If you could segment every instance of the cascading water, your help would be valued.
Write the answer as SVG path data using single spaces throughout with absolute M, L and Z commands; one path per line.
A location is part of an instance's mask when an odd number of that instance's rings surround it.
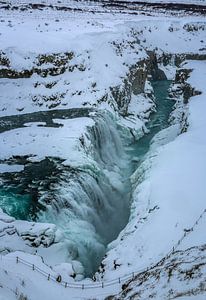
M 113 120 L 109 114 L 109 113 L 100 113 L 95 116 L 96 126 L 93 127 L 91 131 L 92 132 L 91 137 L 92 142 L 94 146 L 94 151 L 93 155 L 96 161 L 103 166 L 105 165 L 108 168 L 118 166 L 120 167 L 122 163 L 122 159 L 123 155 L 125 155 L 120 135 Z
M 39 214 L 38 221 L 45 222 L 51 222 L 57 225 L 64 233 L 64 238 L 67 243 L 71 259 L 79 260 L 85 268 L 85 275 L 88 276 L 93 274 L 97 269 L 106 251 L 107 244 L 116 238 L 119 233 L 127 223 L 129 216 L 130 182 L 129 177 L 125 178 L 126 163 L 126 157 L 118 130 L 114 121 L 109 113 L 101 112 L 94 117 L 95 125 L 90 131 L 90 137 L 93 147 L 93 157 L 97 164 L 95 168 L 76 172 L 72 176 L 70 171 L 64 170 L 59 181 L 54 185 L 50 191 L 43 194 L 39 202 L 47 208 Z M 46 205 L 50 201 L 50 206 Z
M 0 194 L 0 206 L 9 214 L 14 216 L 18 219 L 34 220 L 41 222 L 50 222 L 54 224 L 63 232 L 64 244 L 68 253 L 68 257 L 67 261 L 74 260 L 80 261 L 84 267 L 85 272 L 85 276 L 91 276 L 98 268 L 106 251 L 107 245 L 118 236 L 119 232 L 124 228 L 128 221 L 130 209 L 130 204 L 131 186 L 129 177 L 135 169 L 138 164 L 137 162 L 132 163 L 133 156 L 142 159 L 148 150 L 152 137 L 160 130 L 167 126 L 167 121 L 172 108 L 172 101 L 167 99 L 167 92 L 170 82 L 166 81 L 162 81 L 154 83 L 154 92 L 156 97 L 157 111 L 152 117 L 148 125 L 151 132 L 127 148 L 127 153 L 122 143 L 122 138 L 112 115 L 108 112 L 99 112 L 94 115 L 95 126 L 89 129 L 89 137 L 92 146 L 89 153 L 93 159 L 93 163 L 81 169 L 73 169 L 69 167 L 63 167 L 60 161 L 46 159 L 35 166 L 31 164 L 30 172 L 25 173 L 25 182 L 22 182 L 21 175 L 19 180 L 20 192 L 15 195 L 14 190 L 7 190 L 3 187 Z M 27 198 L 27 195 L 31 194 L 31 186 L 34 186 L 34 197 Z M 38 202 L 36 202 L 36 186 L 38 186 Z M 35 120 L 38 121 L 38 115 L 35 115 Z

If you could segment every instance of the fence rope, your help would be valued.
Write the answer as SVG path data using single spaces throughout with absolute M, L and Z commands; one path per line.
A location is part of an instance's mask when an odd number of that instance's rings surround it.
M 35 272 L 37 271 L 39 273 L 46 277 L 48 281 L 50 280 L 55 282 L 61 285 L 65 288 L 73 288 L 82 289 L 103 288 L 116 284 L 120 284 L 128 280 L 133 279 L 137 276 L 143 273 L 161 265 L 167 257 L 168 258 L 173 253 L 174 253 L 181 243 L 186 237 L 186 236 L 192 232 L 195 227 L 196 227 L 203 216 L 206 212 L 206 208 L 200 215 L 191 228 L 187 229 L 184 230 L 184 234 L 183 235 L 166 255 L 156 263 L 154 263 L 148 267 L 147 268 L 143 268 L 135 272 L 130 273 L 121 277 L 108 281 L 103 281 L 91 283 L 70 283 L 63 280 L 58 280 L 59 275 L 55 276 L 51 274 L 46 272 L 40 268 L 29 262 L 19 257 L 15 257 L 16 263 L 21 263 L 29 267 Z

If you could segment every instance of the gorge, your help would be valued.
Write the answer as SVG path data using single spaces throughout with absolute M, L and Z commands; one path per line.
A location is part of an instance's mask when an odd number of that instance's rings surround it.
M 150 5 L 139 15 L 131 14 L 132 5 L 122 12 L 116 2 L 110 13 L 108 2 L 105 7 L 98 3 L 56 2 L 51 5 L 32 3 L 0 4 L 0 40 L 2 46 L 0 50 L 0 246 L 1 261 L 0 291 L 5 299 L 65 299 L 69 296 L 73 299 L 171 299 L 196 294 L 204 299 L 205 285 L 204 195 L 205 155 L 204 115 L 206 40 L 205 33 L 206 25 L 201 7 L 188 17 L 189 7 L 175 11 L 175 6 L 169 11 L 150 10 Z M 58 279 L 56 283 L 38 273 L 38 268 Z M 70 10 L 68 5 L 81 6 L 80 10 Z M 79 284 L 80 288 L 68 288 L 69 284 Z M 28 265 L 19 264 L 16 257 L 25 261 Z M 136 273 L 127 281 L 125 275 Z M 94 288 L 86 289 L 87 284 Z
M 0 199 L 1 207 L 4 211 L 16 219 L 48 223 L 53 223 L 64 232 L 64 241 L 68 248 L 68 258 L 79 260 L 84 266 L 86 276 L 91 276 L 96 272 L 106 251 L 107 244 L 114 240 L 127 223 L 129 218 L 132 188 L 130 178 L 132 171 L 136 169 L 134 157 L 138 160 L 142 159 L 149 148 L 150 142 L 153 136 L 168 125 L 168 119 L 174 102 L 168 98 L 169 81 L 164 80 L 153 82 L 156 110 L 153 114 L 148 124 L 149 132 L 135 142 L 131 138 L 129 144 L 124 132 L 115 123 L 114 117 L 108 112 L 99 111 L 92 117 L 95 123 L 88 133 L 88 137 L 91 142 L 92 155 L 96 165 L 89 165 L 82 170 L 78 169 L 63 168 L 58 173 L 58 161 L 45 163 L 39 162 L 39 166 L 32 164 L 28 165 L 22 173 L 18 173 L 18 184 L 8 179 L 7 184 L 2 186 Z M 40 122 L 42 118 L 39 112 L 39 120 L 36 114 L 36 122 Z M 43 187 L 38 197 L 39 184 Z M 50 119 L 44 112 L 44 121 Z M 27 122 L 31 122 L 32 118 L 27 115 Z M 7 120 L 13 128 L 12 122 L 7 116 Z M 20 124 L 21 115 L 17 119 Z M 54 183 L 54 173 L 57 177 Z M 62 119 L 60 113 L 58 119 Z M 27 193 L 32 190 L 31 194 Z

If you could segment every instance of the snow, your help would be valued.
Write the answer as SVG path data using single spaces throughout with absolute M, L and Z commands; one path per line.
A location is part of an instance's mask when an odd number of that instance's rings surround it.
M 50 109 L 50 101 L 44 101 L 43 97 L 56 96 L 55 104 L 57 108 L 75 108 L 89 106 L 110 111 L 117 115 L 117 122 L 122 126 L 136 131 L 137 137 L 141 136 L 150 112 L 154 107 L 153 102 L 144 95 L 132 95 L 128 110 L 132 116 L 122 117 L 110 92 L 111 86 L 121 89 L 131 66 L 147 57 L 147 49 L 152 50 L 158 47 L 157 52 L 160 57 L 163 52 L 171 54 L 193 53 L 206 54 L 204 49 L 206 39 L 205 30 L 187 31 L 184 26 L 188 24 L 205 25 L 205 18 L 189 16 L 181 19 L 174 17 L 123 16 L 103 15 L 88 15 L 52 13 L 42 16 L 41 11 L 34 14 L 11 12 L 4 12 L 1 17 L 0 40 L 2 50 L 10 60 L 10 68 L 19 71 L 37 67 L 37 55 L 71 52 L 75 54 L 65 67 L 74 67 L 72 73 L 68 70 L 61 74 L 44 78 L 35 73 L 29 78 L 10 79 L 0 78 L 0 116 L 20 114 Z M 150 150 L 143 163 L 133 175 L 131 179 L 133 184 L 133 196 L 129 223 L 116 240 L 109 245 L 107 255 L 103 262 L 105 269 L 103 281 L 116 279 L 129 273 L 147 267 L 168 253 L 187 228 L 193 224 L 205 208 L 205 172 L 206 168 L 205 109 L 206 88 L 205 87 L 206 65 L 204 61 L 189 61 L 182 67 L 194 69 L 187 82 L 198 90 L 203 91 L 201 95 L 192 97 L 188 106 L 188 131 L 178 136 L 180 129 L 177 123 L 157 134 L 152 141 Z M 82 279 L 82 265 L 77 261 L 62 263 L 68 259 L 68 250 L 63 240 L 63 235 L 53 224 L 18 221 L 0 211 L 0 228 L 2 251 L 7 245 L 7 251 L 0 261 L 0 299 L 16 299 L 15 293 L 17 288 L 19 294 L 28 295 L 28 299 L 89 299 L 93 298 L 102 299 L 109 295 L 119 293 L 122 284 L 113 285 L 104 289 L 98 288 L 86 290 L 67 288 L 48 280 L 37 272 L 22 264 L 15 264 L 17 255 L 51 274 L 61 274 L 63 279 L 73 283 L 72 274 L 77 273 L 77 280 Z M 10 130 L 0 134 L 0 160 L 7 160 L 16 155 L 30 155 L 30 161 L 39 161 L 47 157 L 58 157 L 64 160 L 64 165 L 76 167 L 94 163 L 90 155 L 90 142 L 87 137 L 88 129 L 95 125 L 91 116 L 72 119 L 52 119 L 55 123 L 63 126 L 57 127 L 46 127 L 46 122 L 25 122 L 24 127 Z M 178 249 L 186 249 L 191 246 L 205 243 L 205 219 L 203 218 L 195 229 L 183 241 Z M 1 163 L 0 173 L 22 171 L 24 166 Z M 109 177 L 113 188 L 121 188 L 121 180 L 114 176 L 115 172 L 104 170 L 104 174 Z M 174 79 L 175 69 L 172 65 L 159 65 L 169 79 Z M 87 152 L 82 147 L 80 141 L 82 135 L 86 139 Z M 27 237 L 33 238 L 39 249 L 32 248 Z M 52 63 L 45 63 L 40 68 L 45 69 L 52 67 Z M 151 92 L 151 88 L 147 82 L 144 93 Z M 118 52 L 113 43 L 122 44 Z M 80 284 L 92 282 L 88 279 L 83 279 Z M 88 229 L 82 221 L 83 233 Z M 16 248 L 21 251 L 6 254 Z M 108 100 L 98 103 L 105 95 Z M 114 261 L 121 265 L 114 269 Z M 55 84 L 51 90 L 46 84 Z M 41 256 L 45 258 L 47 265 L 42 261 Z M 202 0 L 192 2 L 203 4 Z M 60 20 L 56 22 L 57 15 Z
M 49 14 L 43 17 L 40 11 L 37 15 L 28 16 L 25 12 L 10 15 L 6 11 L 1 18 L 0 38 L 1 48 L 10 61 L 10 68 L 19 71 L 23 69 L 31 70 L 32 68 L 47 69 L 52 65 L 47 63 L 37 67 L 38 55 L 63 53 L 68 52 L 74 54 L 73 58 L 66 63 L 66 71 L 61 74 L 44 78 L 35 73 L 29 78 L 22 78 L 10 80 L 5 78 L 0 80 L 1 91 L 0 102 L 0 116 L 50 109 L 54 105 L 59 108 L 81 107 L 85 105 L 99 107 L 98 100 L 107 95 L 110 87 L 121 86 L 124 79 L 129 70 L 129 66 L 147 57 L 146 49 L 155 49 L 158 40 L 158 52 L 181 53 L 188 52 L 199 53 L 199 49 L 205 47 L 205 30 L 190 32 L 183 28 L 187 24 L 193 22 L 200 25 L 204 25 L 204 20 L 199 17 L 176 18 L 166 21 L 160 17 L 143 17 L 125 16 L 125 18 L 108 14 L 106 19 L 101 15 L 93 16 L 69 14 L 65 20 L 59 11 L 59 22 Z M 161 66 L 161 67 L 171 79 L 174 74 L 174 68 Z M 112 42 L 123 45 L 120 49 L 120 54 L 116 56 L 116 49 Z M 132 43 L 139 40 L 141 44 L 133 47 Z M 48 84 L 54 84 L 53 89 L 47 88 Z M 111 100 L 110 107 L 116 104 Z M 169 31 L 170 27 L 176 32 Z M 133 28 L 134 35 L 130 33 Z M 74 67 L 73 71 L 68 69 Z M 205 50 L 200 52 L 205 54 Z
M 22 292 L 23 295 L 29 295 L 30 299 L 40 299 L 42 296 L 46 299 L 57 299 L 58 296 L 61 299 L 65 299 L 69 296 L 73 299 L 89 299 L 95 295 L 99 299 L 104 299 L 107 294 L 120 291 L 120 286 L 118 285 L 115 287 L 108 287 L 106 292 L 103 288 L 87 289 L 82 290 L 79 288 L 72 288 L 68 287 L 66 288 L 62 285 L 56 282 L 49 280 L 37 271 L 32 271 L 32 267 L 28 267 L 20 262 L 17 265 L 16 260 L 16 256 L 26 260 L 47 273 L 56 278 L 59 273 L 50 269 L 50 268 L 43 263 L 39 257 L 31 256 L 18 252 L 4 256 L 1 256 L 1 260 L 0 269 L 1 270 L 0 277 L 1 282 L 6 288 L 1 291 L 1 296 L 3 300 L 10 299 L 16 299 L 15 291 L 19 296 Z M 13 271 L 14 265 L 15 263 L 15 270 L 16 276 Z M 87 283 L 91 283 L 88 280 Z
M 159 1 L 158 2 L 159 3 L 176 3 L 191 4 L 205 5 L 205 0 L 161 0 Z M 143 0 L 139 0 L 139 2 L 157 3 L 157 2 L 156 0 L 146 0 L 148 1 Z M 135 0 L 134 1 L 132 0 L 125 0 L 128 2 L 135 2 Z M 120 1 L 121 3 L 121 0 Z
M 206 161 L 205 156 L 206 150 L 205 125 L 205 100 L 206 90 L 205 85 L 206 65 L 205 61 L 190 61 L 183 65 L 183 68 L 193 69 L 188 81 L 193 87 L 203 93 L 197 96 L 192 97 L 189 103 L 189 114 L 188 119 L 189 127 L 187 131 L 175 138 L 173 134 L 175 127 L 167 128 L 167 140 L 160 138 L 165 136 L 165 129 L 161 132 L 153 139 L 153 143 L 146 159 L 133 176 L 134 190 L 130 221 L 117 240 L 110 245 L 107 257 L 104 261 L 106 270 L 103 278 L 108 279 L 115 278 L 150 265 L 164 257 L 172 248 L 182 236 L 185 228 L 191 228 L 205 208 L 205 195 Z M 205 243 L 205 226 L 206 218 L 204 217 L 192 233 L 188 235 L 178 249 L 186 249 L 195 245 L 200 245 Z M 120 266 L 115 271 L 112 267 L 112 263 L 115 259 Z M 139 177 L 142 172 L 144 173 L 144 177 Z M 173 140 L 169 142 L 169 137 Z
M 0 164 L 0 173 L 11 172 L 21 172 L 24 168 L 24 166 L 20 165 L 12 165 L 4 164 Z
M 88 118 L 81 118 L 81 122 L 77 119 L 62 120 L 58 120 L 54 119 L 53 121 L 58 124 L 62 124 L 63 127 L 54 128 L 48 127 L 39 127 L 39 121 L 37 124 L 33 123 L 26 127 L 7 131 L 1 134 L 1 159 L 7 159 L 13 156 L 18 155 L 20 156 L 29 155 L 31 161 L 40 161 L 47 157 L 57 157 L 61 158 L 67 161 L 63 163 L 72 166 L 76 166 L 81 165 L 88 161 L 88 159 L 82 151 L 82 155 L 80 156 L 80 151 L 77 150 L 80 149 L 80 143 L 79 138 L 86 133 L 86 127 L 91 127 L 94 123 L 92 119 Z
M 126 75 L 128 71 L 128 66 L 146 57 L 145 50 L 137 54 L 137 49 L 132 49 L 128 43 L 122 51 L 121 56 L 116 55 L 116 49 L 111 43 L 115 41 L 120 44 L 126 37 L 133 42 L 134 38 L 128 36 L 130 28 L 126 29 L 122 26 L 101 20 L 98 24 L 87 21 L 76 19 L 71 15 L 69 19 L 56 23 L 54 19 L 49 21 L 49 25 L 42 28 L 38 27 L 43 25 L 41 20 L 26 17 L 23 22 L 16 19 L 12 19 L 12 27 L 8 26 L 8 22 L 1 23 L 0 36 L 0 43 L 3 45 L 2 50 L 10 60 L 10 68 L 17 70 L 27 69 L 30 70 L 38 65 L 36 61 L 39 54 L 66 53 L 64 52 L 74 53 L 74 57 L 67 63 L 66 67 L 74 68 L 73 72 L 68 69 L 62 74 L 55 76 L 50 76 L 43 78 L 35 73 L 28 79 L 22 78 L 10 80 L 6 79 L 1 79 L 1 96 L 0 107 L 1 115 L 6 115 L 15 114 L 16 110 L 22 113 L 48 109 L 52 105 L 51 98 L 55 97 L 54 104 L 61 108 L 83 107 L 85 104 L 90 105 L 97 106 L 99 100 L 108 93 L 110 87 L 122 84 L 122 80 Z M 49 84 L 56 83 L 51 90 L 45 86 Z M 40 69 L 49 68 L 51 64 L 45 64 Z M 116 23 L 121 23 L 117 19 Z

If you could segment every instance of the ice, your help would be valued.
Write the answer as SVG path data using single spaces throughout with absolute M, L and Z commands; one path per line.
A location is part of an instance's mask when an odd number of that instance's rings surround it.
M 128 176 L 132 169 L 120 139 L 125 138 L 127 148 L 132 135 L 134 143 L 147 132 L 146 126 L 150 113 L 154 106 L 148 96 L 153 91 L 147 81 L 143 95 L 132 95 L 128 110 L 124 115 L 111 93 L 111 88 L 122 90 L 131 66 L 146 59 L 149 51 L 155 51 L 160 62 L 159 66 L 165 73 L 169 79 L 173 79 L 177 68 L 174 64 L 177 55 L 190 54 L 205 55 L 205 17 L 192 15 L 184 17 L 168 15 L 145 16 L 141 15 L 69 13 L 47 10 L 33 12 L 23 11 L 1 11 L 1 20 L 0 37 L 1 49 L 11 62 L 9 68 L 17 71 L 30 70 L 37 67 L 39 55 L 47 55 L 71 52 L 74 56 L 66 63 L 66 72 L 52 76 L 43 77 L 34 72 L 30 78 L 0 79 L 0 115 L 5 116 L 48 110 L 87 107 L 110 112 L 107 116 L 95 112 L 88 117 L 71 120 L 55 117 L 53 122 L 60 127 L 48 127 L 47 122 L 25 122 L 24 127 L 8 130 L 0 134 L 0 147 L 1 159 L 10 162 L 1 164 L 3 171 L 24 171 L 22 167 L 9 164 L 15 157 L 29 155 L 26 163 L 36 163 L 47 157 L 53 160 L 60 158 L 63 172 L 49 192 L 41 188 L 41 201 L 45 208 L 38 216 L 38 221 L 43 223 L 16 220 L 0 211 L 1 245 L 0 282 L 2 299 L 14 299 L 22 293 L 30 299 L 40 299 L 93 298 L 102 299 L 116 293 L 121 289 L 121 285 L 113 286 L 103 289 L 88 290 L 68 289 L 48 280 L 26 266 L 17 264 L 15 259 L 17 255 L 55 275 L 60 274 L 71 282 L 82 279 L 85 274 L 91 276 L 106 252 L 101 275 L 104 280 L 116 278 L 143 267 L 147 267 L 153 262 L 163 257 L 182 233 L 195 219 L 204 207 L 205 183 L 205 61 L 191 61 L 182 67 L 194 69 L 187 82 L 197 89 L 202 91 L 202 95 L 194 96 L 185 108 L 181 98 L 175 107 L 175 121 L 180 122 L 160 132 L 153 138 L 151 146 L 140 160 L 135 153 L 133 166 L 139 167 L 131 178 L 133 186 L 131 199 L 131 184 Z M 197 233 L 192 233 L 180 248 L 184 249 L 204 242 L 204 220 L 199 225 Z M 188 129 L 186 133 L 181 133 L 181 118 L 183 110 L 188 118 Z M 163 53 L 172 57 L 166 67 L 161 60 Z M 45 63 L 40 67 L 44 70 L 52 67 L 52 63 Z M 71 2 L 72 6 L 85 6 L 81 3 Z M 128 198 L 131 202 L 131 216 L 127 204 Z M 161 122 L 155 122 L 157 130 Z M 63 1 L 57 5 L 64 5 L 67 1 Z M 93 144 L 90 138 L 93 133 Z M 92 282 L 87 279 L 81 282 Z M 193 2 L 203 4 L 198 0 Z
M 104 112 L 100 113 L 95 118 L 95 125 L 90 128 L 91 154 L 98 167 L 93 169 L 84 167 L 84 172 L 77 172 L 71 177 L 70 172 L 65 171 L 61 176 L 61 180 L 52 188 L 50 192 L 45 192 L 40 199 L 41 204 L 45 206 L 46 210 L 39 213 L 38 220 L 42 222 L 50 222 L 55 224 L 63 233 L 64 239 L 68 249 L 68 255 L 70 260 L 78 260 L 84 265 L 84 272 L 86 276 L 92 275 L 97 269 L 106 251 L 106 247 L 109 242 L 116 238 L 119 232 L 127 223 L 129 210 L 129 178 L 125 176 L 127 168 L 124 162 L 125 155 L 119 131 L 117 130 L 115 122 L 112 118 L 111 114 Z M 47 199 L 52 199 L 51 208 L 47 204 Z
M 11 164 L 13 165 L 5 164 L 0 164 L 0 173 L 11 172 L 21 172 L 24 168 L 25 167 L 21 165 Z
M 205 61 L 190 61 L 184 65 L 184 68 L 193 69 L 188 81 L 194 87 L 201 91 L 201 95 L 194 96 L 190 99 L 189 106 L 184 107 L 189 109 L 188 120 L 189 126 L 187 132 L 181 134 L 175 137 L 178 132 L 178 124 L 165 129 L 157 134 L 153 139 L 149 153 L 147 154 L 146 159 L 133 175 L 132 180 L 134 185 L 133 200 L 130 221 L 126 227 L 122 232 L 116 242 L 111 244 L 111 248 L 104 262 L 108 268 L 105 273 L 105 278 L 113 278 L 129 272 L 133 270 L 147 266 L 164 256 L 173 246 L 183 234 L 185 228 L 190 228 L 199 217 L 205 208 L 204 196 L 205 194 L 205 172 L 206 168 L 205 151 L 205 120 L 204 116 L 205 106 L 205 83 L 203 83 L 205 76 Z M 205 216 L 194 230 L 183 242 L 178 248 L 179 250 L 188 248 L 194 245 L 200 245 L 205 243 L 204 236 L 204 232 Z M 121 266 L 114 272 L 111 267 L 111 263 L 116 259 Z M 139 241 L 134 244 L 133 241 Z

